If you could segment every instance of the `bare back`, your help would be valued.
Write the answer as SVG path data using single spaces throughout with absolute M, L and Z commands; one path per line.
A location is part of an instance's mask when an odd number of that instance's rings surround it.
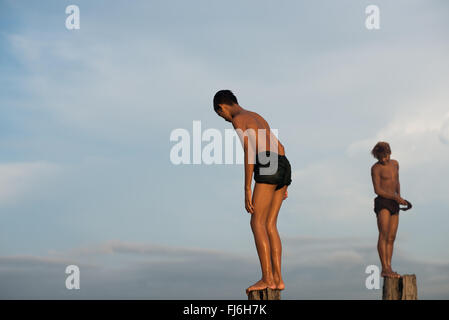
M 237 116 L 239 121 L 244 124 L 246 129 L 254 129 L 256 137 L 256 141 L 258 141 L 261 143 L 256 143 L 256 153 L 262 152 L 267 150 L 278 153 L 280 155 L 285 155 L 285 151 L 284 147 L 276 137 L 271 131 L 268 123 L 263 117 L 256 113 L 251 111 L 246 110 L 243 111 Z M 259 134 L 265 134 L 265 141 L 263 137 L 259 137 Z

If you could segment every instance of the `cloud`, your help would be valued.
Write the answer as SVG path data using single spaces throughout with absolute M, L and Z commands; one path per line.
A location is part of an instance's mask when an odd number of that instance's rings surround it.
M 441 127 L 439 137 L 442 143 L 449 145 L 449 112 L 444 118 Z
M 411 97 L 395 103 L 397 104 L 385 119 L 385 124 L 378 131 L 374 137 L 368 139 L 358 140 L 350 144 L 347 150 L 350 156 L 354 156 L 359 153 L 365 153 L 371 149 L 377 141 L 389 141 L 393 148 L 393 156 L 396 155 L 403 163 L 402 168 L 411 168 L 437 162 L 445 163 L 449 156 L 449 150 L 441 142 L 438 138 L 442 137 L 448 117 L 447 110 L 447 103 L 449 96 L 446 89 L 436 87 L 431 90 L 422 92 Z
M 116 240 L 112 240 L 100 245 L 91 247 L 79 248 L 70 251 L 66 253 L 59 253 L 56 251 L 52 251 L 52 255 L 63 255 L 67 257 L 83 257 L 81 258 L 89 257 L 89 259 L 93 258 L 97 255 L 137 255 L 147 257 L 172 257 L 176 256 L 178 260 L 181 259 L 200 259 L 204 257 L 213 257 L 220 258 L 223 254 L 223 252 L 217 250 L 196 248 L 191 248 L 168 246 L 152 244 L 142 244 L 127 242 Z
M 19 255 L 15 255 L 13 256 L 8 256 L 0 257 L 0 265 L 2 269 L 10 267 L 16 268 L 43 267 L 57 267 L 66 266 L 71 264 L 75 261 L 59 257 L 45 256 Z M 87 264 L 82 265 L 88 267 L 92 267 L 95 265 Z
M 448 80 L 446 75 L 438 73 L 432 86 L 425 86 L 415 92 L 410 92 L 400 98 L 386 95 L 381 95 L 386 102 L 375 109 L 361 107 L 368 122 L 370 117 L 373 122 L 358 130 L 342 121 L 335 121 L 327 128 L 322 126 L 304 134 L 307 138 L 300 144 L 308 144 L 312 140 L 311 146 L 301 152 L 297 148 L 289 149 L 290 154 L 294 153 L 293 161 L 299 158 L 308 158 L 300 153 L 313 152 L 319 148 L 325 156 L 320 158 L 314 157 L 312 161 L 302 160 L 301 167 L 293 166 L 293 181 L 290 189 L 291 199 L 298 199 L 293 207 L 295 212 L 307 212 L 323 221 L 348 217 L 354 218 L 371 209 L 373 193 L 369 168 L 375 162 L 369 153 L 377 141 L 389 141 L 393 151 L 393 157 L 399 160 L 401 168 L 401 178 L 405 192 L 418 202 L 437 202 L 448 204 L 445 192 L 448 188 L 449 172 L 446 168 L 449 161 L 449 148 L 443 143 L 447 124 L 447 103 L 449 96 L 444 85 Z M 378 60 L 373 60 L 372 65 L 367 66 L 369 75 L 371 69 L 379 68 Z M 338 149 L 341 145 L 341 150 L 324 152 L 324 149 Z M 351 102 L 344 108 L 351 109 L 355 105 Z M 424 66 L 422 74 L 431 74 Z M 324 95 L 331 95 L 324 85 Z M 353 68 L 349 65 L 349 73 L 344 76 L 350 76 Z M 399 56 L 396 48 L 392 57 Z M 382 121 L 376 126 L 377 119 L 383 117 Z M 333 68 L 325 70 L 332 74 Z M 359 80 L 361 75 L 352 77 Z M 444 68 L 449 67 L 444 62 Z M 341 61 L 348 61 L 347 57 Z
M 117 143 L 125 141 L 129 145 L 147 142 L 151 134 L 159 135 L 165 127 L 183 119 L 182 113 L 188 109 L 180 107 L 189 103 L 191 111 L 197 109 L 204 110 L 204 105 L 210 105 L 211 91 L 198 83 L 208 83 L 210 87 L 216 80 L 201 59 L 188 55 L 179 48 L 179 44 L 150 36 L 142 43 L 142 36 L 134 33 L 127 35 L 127 46 L 117 46 L 116 39 L 105 39 L 98 41 L 95 34 L 88 33 L 79 38 L 61 37 L 56 42 L 51 36 L 41 35 L 33 30 L 22 34 L 8 34 L 6 38 L 10 45 L 10 49 L 25 68 L 27 72 L 14 78 L 23 92 L 33 97 L 33 104 L 25 103 L 24 108 L 50 114 L 61 124 Z M 167 117 L 166 110 L 178 110 Z M 200 92 L 203 96 L 200 104 L 197 97 Z
M 18 202 L 25 195 L 35 188 L 41 187 L 43 182 L 61 172 L 62 168 L 60 165 L 53 163 L 42 161 L 35 162 L 0 163 L 0 205 L 13 204 Z
M 112 241 L 89 248 L 81 248 L 39 257 L 0 257 L 0 281 L 2 285 L 0 292 L 0 299 L 40 299 L 45 298 L 58 299 L 247 299 L 243 290 L 260 276 L 260 270 L 255 252 L 248 254 L 235 254 L 231 252 L 207 250 L 199 248 L 179 247 L 129 242 Z M 381 299 L 381 290 L 371 291 L 364 288 L 366 276 L 365 267 L 371 264 L 379 264 L 375 243 L 369 243 L 369 239 L 353 237 L 340 238 L 293 237 L 284 239 L 283 270 L 287 288 L 283 293 L 283 299 Z M 447 299 L 449 295 L 449 263 L 415 260 L 407 253 L 397 248 L 394 258 L 394 264 L 400 273 L 413 273 L 417 274 L 420 299 Z M 81 289 L 77 292 L 64 289 L 66 264 L 77 264 L 80 268 Z

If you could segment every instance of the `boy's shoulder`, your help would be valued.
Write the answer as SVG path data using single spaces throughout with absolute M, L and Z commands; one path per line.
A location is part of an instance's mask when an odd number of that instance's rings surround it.
M 371 171 L 375 171 L 379 169 L 380 169 L 380 163 L 378 162 L 376 162 L 372 165 L 371 170 Z
M 393 159 L 390 160 L 393 166 L 393 167 L 398 168 L 399 168 L 399 162 L 397 160 Z
M 247 112 L 241 113 L 235 116 L 232 120 L 232 122 L 240 126 L 250 126 L 256 119 L 256 115 L 254 112 L 248 111 Z
M 246 117 L 244 115 L 240 114 L 233 117 L 231 122 L 232 122 L 234 128 L 237 129 L 246 130 L 248 126 L 248 121 Z
M 394 159 L 390 159 L 391 162 L 395 165 L 399 165 L 399 162 L 398 161 Z

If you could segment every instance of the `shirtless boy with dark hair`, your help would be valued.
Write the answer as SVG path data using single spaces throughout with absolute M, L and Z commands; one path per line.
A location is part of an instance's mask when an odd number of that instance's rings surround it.
M 282 203 L 288 196 L 287 189 L 291 182 L 291 166 L 285 155 L 285 148 L 272 133 L 268 124 L 259 114 L 246 110 L 239 105 L 237 99 L 230 90 L 220 90 L 214 96 L 213 103 L 215 112 L 227 121 L 232 123 L 239 137 L 244 149 L 245 158 L 244 162 L 245 176 L 244 184 L 245 200 L 245 208 L 251 215 L 251 227 L 254 237 L 262 272 L 262 279 L 246 289 L 247 294 L 254 290 L 261 290 L 267 288 L 283 290 L 285 286 L 281 273 L 281 259 L 282 247 L 276 224 L 279 211 Z M 251 188 L 251 182 L 254 171 L 255 186 L 252 195 Z
M 378 142 L 371 152 L 374 157 L 379 160 L 372 166 L 371 171 L 372 180 L 375 192 L 378 196 L 374 199 L 374 210 L 376 214 L 379 233 L 378 244 L 378 251 L 382 266 L 382 271 L 381 276 L 386 277 L 400 277 L 400 275 L 391 269 L 391 262 L 393 251 L 393 247 L 398 227 L 400 205 L 408 205 L 409 203 L 401 197 L 400 193 L 399 170 L 399 162 L 390 158 L 391 150 L 388 142 Z

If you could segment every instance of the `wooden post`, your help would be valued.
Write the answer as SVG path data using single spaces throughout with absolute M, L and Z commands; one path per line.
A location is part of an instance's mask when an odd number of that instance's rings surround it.
M 404 300 L 417 300 L 418 298 L 417 292 L 416 275 L 412 274 L 414 275 L 404 275 L 402 278 L 402 283 L 403 281 L 402 288 L 402 292 L 401 299 Z
M 384 277 L 383 292 L 382 300 L 417 300 L 417 294 L 416 275 L 404 275 L 399 278 L 390 278 Z
M 258 290 L 250 291 L 248 295 L 248 300 L 280 300 L 280 290 L 267 288 L 263 290 Z
M 400 291 L 401 293 L 400 284 L 400 278 L 396 278 L 384 277 L 383 291 L 382 300 L 400 300 L 401 296 Z

